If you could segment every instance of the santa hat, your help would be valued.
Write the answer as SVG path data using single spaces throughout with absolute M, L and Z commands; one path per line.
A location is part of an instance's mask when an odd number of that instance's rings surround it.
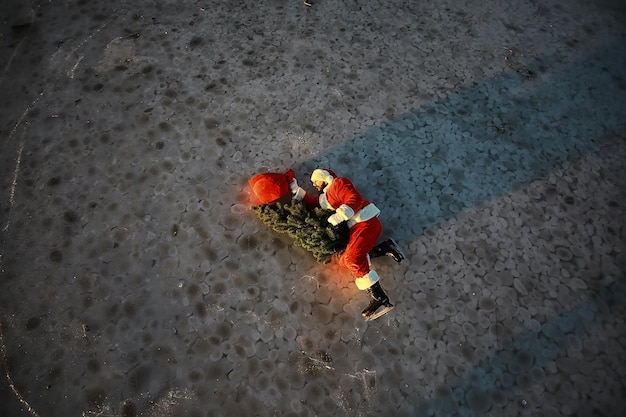
M 321 181 L 330 184 L 336 176 L 336 174 L 332 171 L 328 169 L 315 169 L 312 174 L 311 177 L 311 182 Z
M 275 202 L 290 193 L 289 183 L 294 179 L 295 175 L 294 170 L 290 169 L 284 173 L 276 173 L 270 172 L 256 175 L 248 181 L 254 192 L 262 204 L 267 204 Z

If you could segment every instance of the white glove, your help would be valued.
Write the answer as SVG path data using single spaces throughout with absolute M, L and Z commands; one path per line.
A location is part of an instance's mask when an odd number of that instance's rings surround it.
M 342 217 L 336 213 L 332 215 L 327 219 L 330 224 L 334 226 L 336 226 L 343 221 Z
M 354 215 L 354 211 L 350 206 L 346 204 L 342 204 L 341 206 L 336 209 L 335 213 L 328 218 L 328 222 L 335 226 L 340 223 L 349 219 Z
M 306 195 L 306 191 L 297 184 L 297 180 L 295 178 L 289 183 L 289 187 L 292 194 L 292 198 L 298 201 L 301 201 L 304 197 Z
M 306 194 L 306 191 L 300 187 L 298 187 L 296 191 L 292 193 L 292 198 L 298 201 L 299 201 L 303 200 Z

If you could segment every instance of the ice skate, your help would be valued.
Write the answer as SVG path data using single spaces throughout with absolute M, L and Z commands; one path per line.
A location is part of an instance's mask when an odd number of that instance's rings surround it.
M 370 305 L 361 313 L 363 318 L 367 321 L 373 320 L 382 316 L 390 311 L 395 307 L 390 303 L 389 298 L 380 285 L 378 281 L 369 288 L 367 290 L 371 298 Z
M 371 250 L 369 254 L 371 258 L 374 258 L 382 256 L 389 256 L 393 258 L 398 264 L 407 257 L 394 239 L 391 238 L 377 245 Z

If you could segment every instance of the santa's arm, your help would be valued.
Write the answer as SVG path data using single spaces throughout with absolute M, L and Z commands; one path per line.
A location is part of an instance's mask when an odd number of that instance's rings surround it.
M 349 180 L 342 178 L 337 178 L 333 184 L 335 186 L 336 196 L 342 204 L 335 210 L 335 214 L 329 217 L 328 221 L 332 224 L 336 225 L 351 218 L 355 213 L 357 207 L 361 204 L 363 200 L 360 194 Z
M 319 207 L 319 196 L 312 195 L 307 193 L 305 193 L 305 194 L 302 201 L 310 208 L 314 208 Z
M 292 193 L 292 198 L 298 201 L 302 201 L 310 208 L 314 208 L 319 206 L 319 196 L 309 195 L 304 189 L 298 185 L 296 180 L 294 179 L 290 183 L 290 189 Z

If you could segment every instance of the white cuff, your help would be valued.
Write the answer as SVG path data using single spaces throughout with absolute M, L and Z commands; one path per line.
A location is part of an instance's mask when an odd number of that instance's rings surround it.
M 369 288 L 377 282 L 379 281 L 379 277 L 376 271 L 370 270 L 367 274 L 362 277 L 355 279 L 355 284 L 359 290 L 365 290 Z

